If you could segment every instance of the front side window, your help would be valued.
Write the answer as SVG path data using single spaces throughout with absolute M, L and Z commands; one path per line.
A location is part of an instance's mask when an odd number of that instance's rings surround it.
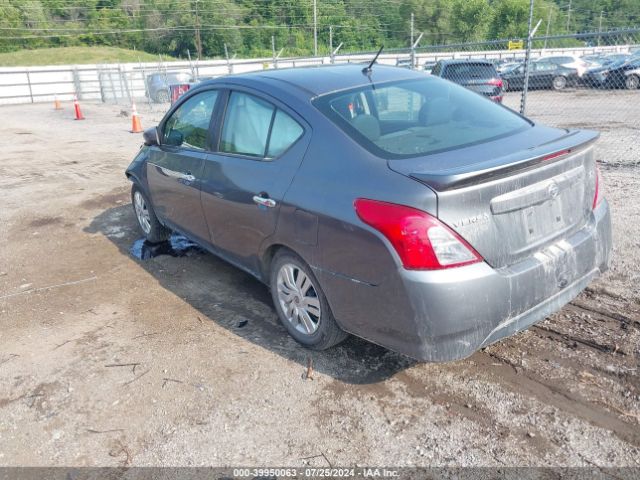
M 212 114 L 218 94 L 217 90 L 212 90 L 197 94 L 190 98 L 173 112 L 165 123 L 162 143 L 168 145 L 200 150 L 206 149 L 206 141 Z
M 238 92 L 231 92 L 225 116 L 220 145 L 220 152 L 243 155 L 260 158 L 271 158 L 276 157 L 285 151 L 302 136 L 303 128 L 291 117 L 270 103 L 249 94 Z
M 264 157 L 266 149 L 270 126 L 275 109 L 271 104 L 251 95 L 239 92 L 232 92 L 228 103 L 222 133 L 220 151 L 227 153 L 232 153 L 258 157 Z
M 434 77 L 425 77 L 424 79 L 395 82 L 368 86 L 321 96 L 314 101 L 315 106 L 355 140 L 374 154 L 383 158 L 394 158 L 413 157 L 458 148 L 492 140 L 515 133 L 531 127 L 530 123 L 510 110 L 460 86 Z

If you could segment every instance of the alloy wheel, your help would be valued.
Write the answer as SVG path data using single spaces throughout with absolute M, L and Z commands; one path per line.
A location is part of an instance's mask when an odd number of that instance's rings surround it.
M 311 335 L 315 333 L 319 326 L 322 313 L 320 301 L 315 287 L 310 277 L 297 265 L 290 263 L 285 263 L 279 270 L 277 276 L 277 297 L 283 313 L 287 321 L 298 331 L 306 335 Z
M 553 85 L 554 89 L 558 90 L 562 90 L 566 87 L 567 81 L 565 77 L 561 76 L 558 76 L 553 79 Z
M 640 85 L 640 79 L 638 76 L 634 75 L 630 75 L 626 80 L 626 85 L 627 89 L 632 90 L 637 90 Z
M 151 226 L 150 215 L 146 202 L 143 196 L 139 191 L 135 191 L 134 196 L 134 209 L 140 226 L 145 234 L 149 234 L 151 230 Z

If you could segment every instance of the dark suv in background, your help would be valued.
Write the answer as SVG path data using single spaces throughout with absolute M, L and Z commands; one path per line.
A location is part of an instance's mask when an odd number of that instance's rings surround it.
M 442 60 L 437 63 L 431 72 L 432 75 L 441 77 L 463 86 L 475 92 L 486 96 L 497 102 L 502 102 L 503 88 L 502 89 L 503 82 L 495 67 L 491 62 L 486 60 L 453 59 L 451 60 Z

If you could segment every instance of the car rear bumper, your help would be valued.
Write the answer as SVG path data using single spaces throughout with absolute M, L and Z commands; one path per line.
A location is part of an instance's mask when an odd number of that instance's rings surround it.
M 592 279 L 608 268 L 611 248 L 611 230 L 608 204 L 604 200 L 596 209 L 587 225 L 571 236 L 563 239 L 514 265 L 496 270 L 484 262 L 463 267 L 437 271 L 412 271 L 401 269 L 393 277 L 376 286 L 366 284 L 318 270 L 318 277 L 326 293 L 334 314 L 341 326 L 351 333 L 422 361 L 448 361 L 464 358 L 482 347 L 527 328 L 559 309 L 578 295 Z

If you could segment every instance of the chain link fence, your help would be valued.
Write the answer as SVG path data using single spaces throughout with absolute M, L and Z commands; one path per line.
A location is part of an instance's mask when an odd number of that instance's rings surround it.
M 526 62 L 526 40 L 514 41 L 505 40 L 488 42 L 424 47 L 407 52 L 398 64 L 412 67 L 457 83 L 486 96 L 541 123 L 556 127 L 593 129 L 602 133 L 598 148 L 599 161 L 610 164 L 637 165 L 640 161 L 640 143 L 638 139 L 638 120 L 640 113 L 640 28 L 609 32 L 539 37 L 532 39 L 530 61 Z
M 602 133 L 598 149 L 599 160 L 604 163 L 627 165 L 640 163 L 640 143 L 637 138 L 640 107 L 640 29 L 626 29 L 606 32 L 536 37 L 531 42 L 530 62 L 526 63 L 526 39 L 518 39 L 419 47 L 383 51 L 378 63 L 416 69 L 458 83 L 516 111 L 524 112 L 532 120 L 556 127 L 593 129 Z M 114 65 L 79 66 L 65 69 L 60 67 L 8 68 L 0 69 L 0 103 L 9 103 L 62 100 L 70 100 L 76 95 L 81 99 L 128 105 L 134 101 L 148 103 L 151 109 L 166 110 L 170 102 L 200 80 L 224 75 L 266 69 L 295 67 L 322 64 L 371 61 L 376 52 L 354 53 L 311 58 L 274 58 L 246 60 L 233 59 L 196 62 L 166 62 Z

